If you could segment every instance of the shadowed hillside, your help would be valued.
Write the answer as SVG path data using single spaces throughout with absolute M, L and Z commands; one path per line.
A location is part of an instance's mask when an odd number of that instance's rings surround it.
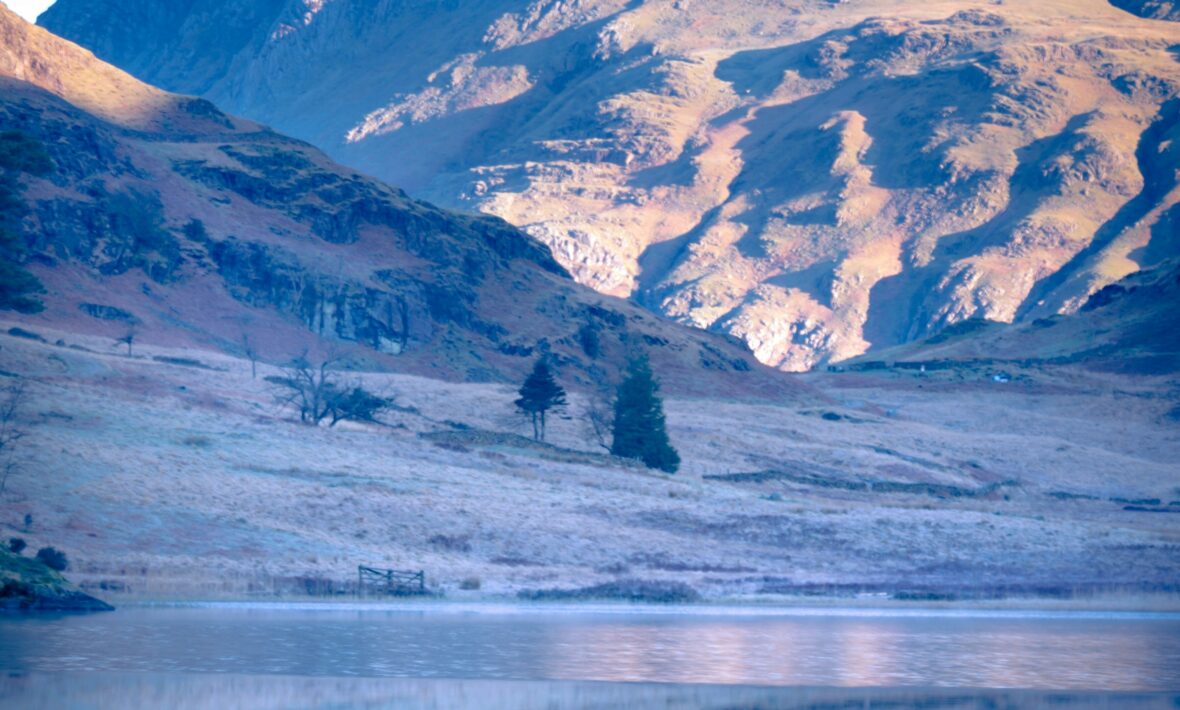
M 1180 6 L 1169 0 L 1111 0 L 1112 4 L 1127 11 L 1146 18 L 1174 21 L 1180 21 Z
M 1143 375 L 1174 375 L 1180 372 L 1180 314 L 1175 307 L 1180 301 L 1180 263 L 1173 259 L 1157 268 L 1136 273 L 1095 293 L 1077 313 L 1034 320 L 1016 325 L 967 320 L 933 337 L 859 358 L 846 364 L 849 369 L 863 368 L 870 363 L 898 363 L 911 370 L 924 363 L 930 370 L 962 364 L 988 364 L 994 369 L 1007 363 L 1015 367 L 1053 365 L 1076 365 L 1093 371 Z
M 15 146 L 47 156 L 51 169 L 19 178 L 21 213 L 16 215 L 27 269 L 45 284 L 44 310 L 25 321 L 123 339 L 256 352 L 265 360 L 284 362 L 306 351 L 346 354 L 355 364 L 483 381 L 518 377 L 540 353 L 550 353 L 573 381 L 605 380 L 632 350 L 647 349 L 671 388 L 701 391 L 719 387 L 783 393 L 792 386 L 761 369 L 740 343 L 663 321 L 633 305 L 574 284 L 544 246 L 496 218 L 450 214 L 337 165 L 306 144 L 224 114 L 207 101 L 168 94 L 145 85 L 1 8 L 0 128 Z

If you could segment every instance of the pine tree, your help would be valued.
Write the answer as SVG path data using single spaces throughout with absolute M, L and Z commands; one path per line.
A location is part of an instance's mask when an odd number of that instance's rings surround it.
M 679 456 L 669 441 L 661 399 L 658 395 L 659 385 L 652 372 L 646 356 L 631 361 L 626 377 L 618 387 L 615 408 L 611 453 L 617 456 L 642 460 L 648 467 L 674 473 L 678 470 L 680 462 Z
M 545 436 L 546 412 L 551 409 L 566 406 L 566 394 L 563 388 L 557 384 L 552 372 L 544 358 L 540 358 L 535 364 L 532 372 L 519 390 L 520 398 L 513 404 L 531 417 L 535 441 L 543 441 Z

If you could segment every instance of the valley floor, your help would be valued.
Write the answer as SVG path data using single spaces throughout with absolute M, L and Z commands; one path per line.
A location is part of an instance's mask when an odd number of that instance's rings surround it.
M 991 371 L 832 373 L 801 376 L 819 393 L 808 402 L 667 399 L 670 433 L 685 463 L 677 476 L 660 475 L 604 455 L 583 420 L 584 400 L 575 394 L 567 417 L 552 422 L 549 447 L 525 439 L 526 422 L 513 413 L 514 388 L 501 384 L 452 384 L 406 375 L 364 375 L 368 389 L 396 396 L 400 407 L 383 426 L 307 427 L 275 403 L 266 365 L 253 378 L 249 363 L 219 354 L 137 347 L 133 356 L 101 339 L 39 331 L 44 340 L 0 334 L 0 383 L 28 382 L 28 437 L 20 442 L 21 465 L 0 497 L 0 534 L 63 549 L 72 561 L 67 576 L 98 596 L 164 599 L 271 598 L 310 593 L 352 593 L 358 564 L 425 570 L 429 587 L 451 599 L 513 596 L 524 590 L 686 585 L 706 599 L 799 600 L 816 598 L 991 603 L 999 597 L 1123 599 L 1123 607 L 1175 599 L 1180 572 L 1180 382 L 1063 370 L 1010 371 L 1011 382 L 996 382 Z

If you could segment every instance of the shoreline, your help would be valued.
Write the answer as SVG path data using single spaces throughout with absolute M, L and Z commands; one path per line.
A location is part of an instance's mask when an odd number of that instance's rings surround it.
M 292 609 L 305 610 L 324 609 L 422 612 L 569 613 L 630 613 L 759 616 L 858 616 L 862 615 L 963 617 L 973 615 L 1018 617 L 1032 615 L 1071 617 L 1096 615 L 1125 617 L 1180 618 L 1180 596 L 1172 595 L 1073 599 L 1017 598 L 986 600 L 920 601 L 870 597 L 727 597 L 687 603 L 665 603 L 607 599 L 533 601 L 498 595 L 458 595 L 446 597 L 362 597 L 343 595 L 329 597 L 296 595 L 261 598 L 239 595 L 209 597 L 115 595 L 105 598 L 118 608 L 197 608 Z
M 697 707 L 710 709 L 814 705 L 859 707 L 880 704 L 901 707 L 946 707 L 972 699 L 983 706 L 1016 707 L 1106 707 L 1117 701 L 1121 707 L 1171 708 L 1179 698 L 1176 691 L 1160 689 L 942 686 L 938 685 L 870 685 L 677 682 L 641 680 L 475 678 L 370 676 L 304 676 L 284 674 L 101 671 L 29 672 L 0 678 L 0 698 L 22 701 L 22 707 L 49 708 L 72 707 L 93 707 L 96 701 L 154 699 L 167 698 L 176 707 L 191 708 L 222 707 L 225 702 L 240 701 L 243 692 L 255 698 L 283 697 L 299 707 L 337 707 L 352 700 L 359 691 L 376 706 L 407 708 L 571 708 L 619 706 Z M 248 707 L 270 707 L 270 703 L 259 702 Z

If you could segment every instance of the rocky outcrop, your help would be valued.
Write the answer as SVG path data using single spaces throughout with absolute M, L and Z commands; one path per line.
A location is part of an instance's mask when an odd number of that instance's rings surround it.
M 46 284 L 45 311 L 28 318 L 119 339 L 134 331 L 137 338 L 241 350 L 246 339 L 262 358 L 281 363 L 306 351 L 345 354 L 356 364 L 462 379 L 514 380 L 543 352 L 565 367 L 570 381 L 603 382 L 638 348 L 647 349 L 670 388 L 691 391 L 725 388 L 760 390 L 772 379 L 739 342 L 666 322 L 623 300 L 605 297 L 574 283 L 546 247 L 496 217 L 450 213 L 333 163 L 313 147 L 224 114 L 205 102 L 157 92 L 0 8 L 0 33 L 15 40 L 14 51 L 0 55 L 0 127 L 43 147 L 54 167 L 47 174 L 22 176 L 22 199 L 29 209 L 21 224 L 29 268 Z M 61 60 L 97 83 L 59 82 Z M 599 338 L 592 352 L 582 342 L 588 328 Z M 125 94 L 130 103 L 110 102 L 108 90 Z
M 0 612 L 81 612 L 114 610 L 112 606 L 79 590 L 61 575 L 38 560 L 22 557 L 4 549 L 0 549 Z
M 1180 70 L 1171 48 L 1180 43 L 1180 27 L 1131 15 L 1102 0 L 1030 5 L 885 1 L 776 3 L 606 0 L 464 3 L 288 0 L 256 11 L 252 32 L 211 33 L 210 27 L 239 27 L 246 18 L 234 2 L 203 0 L 175 17 L 145 0 L 58 0 L 43 23 L 165 88 L 197 93 L 322 146 L 338 159 L 443 205 L 499 215 L 544 243 L 575 279 L 604 293 L 628 296 L 668 318 L 742 338 L 764 362 L 793 371 L 910 341 L 969 318 L 1023 321 L 1078 309 L 1090 294 L 1133 271 L 1156 264 L 1170 237 L 1165 215 L 1177 204 L 1175 139 Z M 1175 16 L 1173 3 L 1126 1 L 1118 4 L 1153 19 Z M 150 14 L 142 32 L 127 36 L 124 19 Z

